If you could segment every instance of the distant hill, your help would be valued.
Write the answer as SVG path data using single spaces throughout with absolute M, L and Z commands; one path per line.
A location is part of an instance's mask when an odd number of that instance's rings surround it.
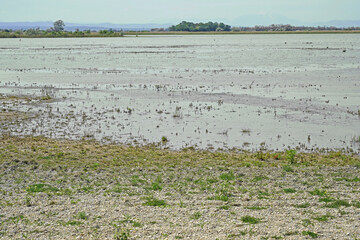
M 103 30 L 113 28 L 111 29 L 118 30 L 122 29 L 125 31 L 134 31 L 149 30 L 153 28 L 168 28 L 173 24 L 151 24 L 153 23 L 145 24 L 115 24 L 109 23 L 91 24 L 69 23 L 65 22 L 65 30 L 71 31 L 75 31 L 77 29 L 81 30 L 81 31 L 90 29 L 91 30 Z M 25 30 L 31 28 L 40 28 L 41 30 L 45 30 L 53 26 L 53 22 L 47 21 L 43 22 L 0 22 L 0 29 Z

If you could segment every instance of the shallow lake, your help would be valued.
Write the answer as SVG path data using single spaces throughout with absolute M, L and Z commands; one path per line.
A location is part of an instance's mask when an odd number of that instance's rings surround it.
M 51 100 L 44 101 L 11 101 L 3 97 L 0 108 L 3 113 L 14 112 L 27 114 L 28 118 L 2 120 L 0 132 L 15 135 L 43 135 L 49 137 L 77 139 L 92 138 L 102 141 L 136 144 L 159 143 L 164 136 L 168 141 L 162 145 L 175 149 L 192 146 L 205 149 L 230 148 L 239 148 L 252 151 L 261 149 L 278 150 L 297 148 L 306 151 L 317 149 L 336 149 L 360 151 L 360 34 L 289 34 L 271 35 L 256 35 L 145 36 L 117 38 L 39 39 L 0 39 L 0 95 L 5 96 L 25 96 L 33 98 L 49 95 Z

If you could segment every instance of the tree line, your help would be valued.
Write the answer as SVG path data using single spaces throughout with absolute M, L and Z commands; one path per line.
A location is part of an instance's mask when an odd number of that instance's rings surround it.
M 0 38 L 12 38 L 29 37 L 33 38 L 40 37 L 38 38 L 46 37 L 50 37 L 48 38 L 55 37 L 123 37 L 123 30 L 115 30 L 111 29 L 107 30 L 101 30 L 97 32 L 88 30 L 81 31 L 77 29 L 76 31 L 65 31 L 65 25 L 62 20 L 58 20 L 53 23 L 53 27 L 51 27 L 45 30 L 40 30 L 40 28 L 32 28 L 25 30 L 18 30 L 14 31 L 10 29 L 0 29 Z
M 201 23 L 196 23 L 184 21 L 182 21 L 182 22 L 176 25 L 169 27 L 169 31 L 176 31 L 195 32 L 200 32 L 219 31 L 231 31 L 231 26 L 227 25 L 223 23 L 211 22 L 205 23 L 199 22 Z

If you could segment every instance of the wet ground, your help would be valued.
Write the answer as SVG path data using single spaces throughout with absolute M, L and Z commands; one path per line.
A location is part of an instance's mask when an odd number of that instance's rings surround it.
M 161 143 L 165 146 L 176 149 L 191 146 L 208 149 L 227 148 L 282 150 L 295 147 L 305 151 L 323 149 L 360 152 L 360 34 L 287 35 L 152 36 L 116 38 L 46 39 L 0 39 L 0 132 L 4 134 L 21 135 L 42 135 L 49 137 L 74 139 L 91 138 L 102 141 L 138 144 Z

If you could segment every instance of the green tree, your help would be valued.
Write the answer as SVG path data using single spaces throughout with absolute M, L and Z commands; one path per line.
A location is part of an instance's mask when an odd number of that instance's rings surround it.
M 64 31 L 65 24 L 64 23 L 62 20 L 58 20 L 53 23 L 54 27 L 53 27 L 55 32 L 59 32 Z

